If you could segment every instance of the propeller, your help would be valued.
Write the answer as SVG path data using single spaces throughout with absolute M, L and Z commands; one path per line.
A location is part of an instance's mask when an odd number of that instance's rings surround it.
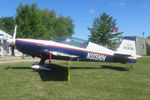
M 15 45 L 16 36 L 17 26 L 16 24 L 15 26 L 14 33 L 12 38 L 7 40 L 7 42 L 11 45 Z

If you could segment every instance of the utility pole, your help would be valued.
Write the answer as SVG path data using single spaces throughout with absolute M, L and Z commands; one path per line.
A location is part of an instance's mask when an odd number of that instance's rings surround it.
M 143 31 L 142 35 L 143 33 L 143 37 L 144 39 L 144 34 L 145 34 Z

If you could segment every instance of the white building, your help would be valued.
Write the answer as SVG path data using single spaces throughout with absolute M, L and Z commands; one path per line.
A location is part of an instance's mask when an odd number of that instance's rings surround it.
M 136 54 L 142 56 L 150 55 L 150 39 L 142 38 L 144 37 L 133 36 L 129 36 L 135 38 L 136 40 Z
M 10 47 L 8 42 L 6 41 L 12 38 L 12 36 L 5 32 L 1 30 L 0 31 L 0 57 L 7 56 L 8 55 L 12 55 L 12 52 L 11 47 Z M 16 49 L 14 51 L 14 56 L 22 56 L 22 53 L 20 52 Z
M 8 43 L 7 40 L 12 38 L 12 36 L 5 32 L 1 30 L 0 31 L 0 56 L 2 57 L 6 55 L 11 55 L 11 51 Z

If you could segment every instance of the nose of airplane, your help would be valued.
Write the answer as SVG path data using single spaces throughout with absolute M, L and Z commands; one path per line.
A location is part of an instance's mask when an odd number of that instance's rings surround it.
M 14 39 L 8 39 L 7 41 L 9 45 L 15 45 L 15 41 L 17 40 Z
M 14 33 L 12 38 L 7 40 L 7 41 L 9 44 L 10 45 L 15 45 L 16 39 L 16 37 L 17 25 L 15 25 Z

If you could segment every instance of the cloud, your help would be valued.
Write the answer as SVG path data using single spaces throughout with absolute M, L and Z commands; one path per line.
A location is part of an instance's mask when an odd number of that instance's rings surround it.
M 144 3 L 140 5 L 142 6 L 140 7 L 145 8 L 149 8 L 149 5 L 145 3 Z
M 109 5 L 113 7 L 116 7 L 125 8 L 126 5 L 125 2 L 110 2 Z
M 116 4 L 114 2 L 110 2 L 109 4 L 110 6 L 114 6 Z
M 124 8 L 126 6 L 124 2 L 120 2 L 119 5 L 120 7 Z
M 91 14 L 92 14 L 96 11 L 94 9 L 90 9 L 89 12 Z

